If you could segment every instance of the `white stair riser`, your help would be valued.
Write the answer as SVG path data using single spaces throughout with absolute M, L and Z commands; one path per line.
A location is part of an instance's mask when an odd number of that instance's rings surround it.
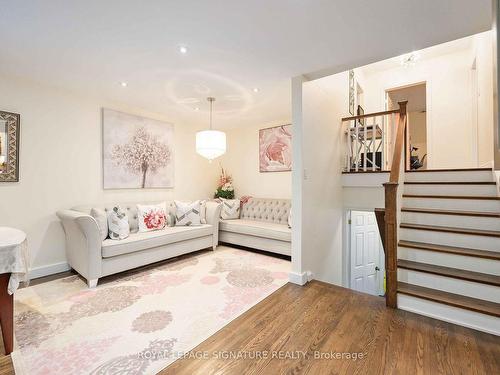
M 490 212 L 500 212 L 500 201 L 496 200 L 482 200 L 460 199 L 450 199 L 428 198 L 423 198 L 419 197 L 415 198 L 403 197 L 403 207 L 414 208 L 420 208 L 441 209 L 454 210 L 475 211 L 479 212 L 483 211 Z
M 483 314 L 468 310 L 446 305 L 436 302 L 402 294 L 398 294 L 397 300 L 398 308 L 415 313 L 437 319 L 474 329 L 496 335 L 500 337 L 500 318 L 489 315 Z
M 490 301 L 500 303 L 500 287 L 479 283 L 462 280 L 436 275 L 410 270 L 398 269 L 398 281 L 433 289 L 461 295 Z
M 492 171 L 463 171 L 461 172 L 413 172 L 405 173 L 405 181 L 417 182 L 442 181 L 450 182 L 473 181 L 494 181 L 494 176 Z
M 401 259 L 436 265 L 484 273 L 500 276 L 500 261 L 488 259 L 445 253 L 409 248 L 400 246 L 398 249 L 398 258 Z
M 400 228 L 400 239 L 408 241 L 420 242 L 443 245 L 494 251 L 500 251 L 500 237 L 494 237 L 475 235 L 452 233 L 434 231 L 424 230 L 419 230 L 404 228 Z
M 478 229 L 500 231 L 500 218 L 494 217 L 465 216 L 459 215 L 432 214 L 413 212 L 404 212 L 403 210 L 401 222 L 415 224 L 431 225 L 473 229 Z
M 431 195 L 435 195 L 476 196 L 497 196 L 497 190 L 496 185 L 434 185 L 406 184 L 404 184 L 404 193 L 407 194 Z

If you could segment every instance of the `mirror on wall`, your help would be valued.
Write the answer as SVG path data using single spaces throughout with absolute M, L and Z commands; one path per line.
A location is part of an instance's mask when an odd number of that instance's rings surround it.
M 0 111 L 0 182 L 15 182 L 19 181 L 19 166 L 20 122 L 20 115 L 18 114 L 8 112 Z

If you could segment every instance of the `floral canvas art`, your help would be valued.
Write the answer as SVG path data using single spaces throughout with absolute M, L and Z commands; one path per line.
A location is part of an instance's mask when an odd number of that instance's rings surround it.
M 174 186 L 174 167 L 173 158 L 174 154 L 173 135 L 173 125 L 160 121 L 123 113 L 103 108 L 103 177 L 105 189 L 134 188 L 170 188 Z
M 263 129 L 259 130 L 259 168 L 260 172 L 272 172 L 291 171 L 292 165 L 292 125 L 284 125 L 275 127 Z

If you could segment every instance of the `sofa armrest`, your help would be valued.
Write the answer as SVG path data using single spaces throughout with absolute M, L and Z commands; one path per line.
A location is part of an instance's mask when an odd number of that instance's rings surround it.
M 97 279 L 101 274 L 101 263 L 102 257 L 101 252 L 102 242 L 100 232 L 96 221 L 92 216 L 73 210 L 62 210 L 57 212 L 57 215 L 61 221 L 64 229 L 66 240 L 66 254 L 69 265 L 88 280 Z
M 218 243 L 219 225 L 221 208 L 221 204 L 213 201 L 208 201 L 206 204 L 206 218 L 207 224 L 212 225 L 214 230 L 213 235 L 214 236 L 213 241 L 213 246 L 214 250 Z

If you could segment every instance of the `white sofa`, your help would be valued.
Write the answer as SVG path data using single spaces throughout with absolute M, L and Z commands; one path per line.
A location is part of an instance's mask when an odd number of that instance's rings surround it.
M 211 247 L 215 249 L 218 243 L 220 204 L 213 202 L 207 202 L 206 217 L 207 224 L 192 226 L 167 227 L 162 230 L 139 233 L 137 218 L 137 203 L 120 203 L 101 206 L 80 206 L 67 210 L 58 211 L 57 215 L 62 222 L 66 238 L 66 254 L 69 265 L 87 280 L 89 287 L 95 287 L 99 278 L 191 252 Z M 92 208 L 99 208 L 105 211 L 110 211 L 117 204 L 126 209 L 130 227 L 130 236 L 122 240 L 113 240 L 108 238 L 102 241 L 97 222 L 90 214 Z M 167 202 L 170 211 L 174 211 L 174 202 Z M 138 203 L 142 204 L 155 204 L 153 203 Z
M 286 199 L 251 198 L 248 202 L 244 204 L 240 214 L 240 218 L 231 220 L 221 220 L 219 238 L 220 242 L 239 245 L 243 246 L 290 256 L 291 254 L 291 230 L 288 226 L 288 217 L 291 206 L 291 201 Z

